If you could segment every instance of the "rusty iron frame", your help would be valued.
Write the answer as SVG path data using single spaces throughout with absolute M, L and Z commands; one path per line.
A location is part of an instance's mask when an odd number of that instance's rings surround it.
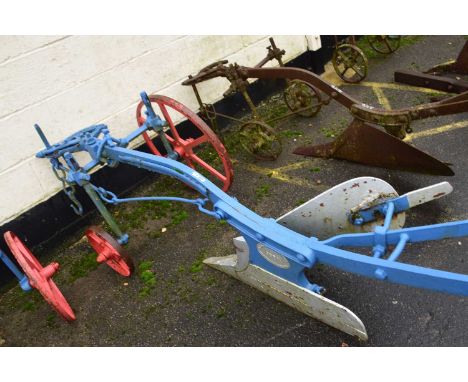
M 372 106 L 359 101 L 350 96 L 336 86 L 325 81 L 317 75 L 305 69 L 284 67 L 276 68 L 259 68 L 239 67 L 239 75 L 246 80 L 250 78 L 263 79 L 285 79 L 292 80 L 297 79 L 305 82 L 325 93 L 331 98 L 348 108 L 353 116 L 363 121 L 379 125 L 385 128 L 388 133 L 400 138 L 404 138 L 407 133 L 411 132 L 410 123 L 413 121 L 438 116 L 468 112 L 468 91 L 439 101 L 400 109 L 388 110 Z
M 227 67 L 225 61 L 210 65 L 207 71 L 202 70 L 192 81 L 188 80 L 184 83 L 186 85 L 218 76 L 229 78 L 232 84 L 242 84 L 246 93 L 249 79 L 300 81 L 316 91 L 320 105 L 327 105 L 331 100 L 335 100 L 349 110 L 354 119 L 350 126 L 333 142 L 323 145 L 302 147 L 296 149 L 294 153 L 308 156 L 344 159 L 359 163 L 383 167 L 441 175 L 453 175 L 453 171 L 449 168 L 447 164 L 406 143 L 401 141 L 407 134 L 412 132 L 411 125 L 412 121 L 446 115 L 468 112 L 468 91 L 428 103 L 405 108 L 390 110 L 372 106 L 355 99 L 336 86 L 327 82 L 317 75 L 305 69 L 280 66 L 274 68 L 252 67 L 246 67 L 233 64 Z M 385 155 L 375 150 L 375 143 L 388 146 Z M 373 137 L 372 144 L 362 138 L 366 134 Z M 201 112 L 207 106 L 202 103 L 198 93 Z M 383 127 L 387 133 L 375 128 L 379 126 Z M 320 92 L 327 95 L 322 97 Z M 210 118 L 215 118 L 213 113 Z
M 223 93 L 223 97 L 227 97 L 238 92 L 242 95 L 250 110 L 254 120 L 269 123 L 284 119 L 310 109 L 319 108 L 323 105 L 329 103 L 329 100 L 320 100 L 320 102 L 289 112 L 277 117 L 267 120 L 262 120 L 255 105 L 248 92 L 249 81 L 243 75 L 242 67 L 236 63 L 228 64 L 228 60 L 222 60 L 213 63 L 200 70 L 196 76 L 189 75 L 187 80 L 183 81 L 181 85 L 191 86 L 198 102 L 201 115 L 210 121 L 211 127 L 220 135 L 216 119 L 217 116 L 241 123 L 245 121 L 216 111 L 213 104 L 204 103 L 197 88 L 197 84 L 214 78 L 221 77 L 226 78 L 230 83 L 229 88 Z M 269 38 L 270 46 L 267 47 L 267 55 L 253 67 L 259 69 L 272 60 L 276 60 L 280 67 L 285 67 L 282 58 L 286 51 L 277 47 L 273 38 Z M 285 78 L 288 86 L 291 80 Z M 316 88 L 311 86 L 317 94 L 319 93 Z
M 451 93 L 455 93 L 459 94 L 468 91 L 468 81 L 444 76 L 422 73 L 409 70 L 397 70 L 394 74 L 394 80 L 397 82 L 415 86 L 423 87 L 441 91 Z

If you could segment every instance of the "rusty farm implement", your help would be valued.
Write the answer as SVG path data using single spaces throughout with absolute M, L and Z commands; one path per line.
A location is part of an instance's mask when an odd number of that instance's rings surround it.
M 115 204 L 131 202 L 168 200 L 192 204 L 201 212 L 217 220 L 223 220 L 239 231 L 240 236 L 234 239 L 236 253 L 231 256 L 205 259 L 205 263 L 238 279 L 310 316 L 344 332 L 367 340 L 366 330 L 361 320 L 349 309 L 325 297 L 325 287 L 317 284 L 310 277 L 309 271 L 320 263 L 344 271 L 387 282 L 402 284 L 468 297 L 468 275 L 422 267 L 400 261 L 400 257 L 411 243 L 468 236 L 468 221 L 455 221 L 446 223 L 404 228 L 405 214 L 411 208 L 449 194 L 453 189 L 446 181 L 401 195 L 385 181 L 372 177 L 361 177 L 344 182 L 315 197 L 277 219 L 260 216 L 229 195 L 190 165 L 189 159 L 175 153 L 169 137 L 164 134 L 159 135 L 169 150 L 166 156 L 150 154 L 127 148 L 131 141 L 143 134 L 152 131 L 159 132 L 170 123 L 156 114 L 147 93 L 141 93 L 145 114 L 140 127 L 122 139 L 112 136 L 107 126 L 102 124 L 90 126 L 52 145 L 37 124 L 36 129 L 45 146 L 36 156 L 50 160 L 51 168 L 64 170 L 66 184 L 84 188 L 111 229 L 115 238 L 99 229 L 90 228 L 86 234 L 101 259 L 125 277 L 131 273 L 130 259 L 121 247 L 130 239 L 119 228 L 104 203 Z M 126 164 L 178 179 L 199 194 L 198 198 L 190 199 L 162 196 L 120 198 L 112 192 L 92 183 L 90 171 L 98 166 L 106 165 L 119 172 L 118 164 Z M 74 319 L 73 311 L 50 278 L 58 268 L 56 262 L 43 268 L 17 236 L 8 231 L 4 237 L 23 271 L 17 268 L 5 255 L 1 257 L 18 278 L 23 289 L 37 288 L 51 305 L 67 320 Z M 90 162 L 79 165 L 74 155 L 81 152 L 89 154 Z M 180 140 L 183 147 L 199 138 L 193 137 Z M 210 179 L 219 180 L 214 173 L 209 173 Z M 183 159 L 186 164 L 174 159 Z
M 412 132 L 411 123 L 418 120 L 468 111 L 468 91 L 434 102 L 400 109 L 388 110 L 372 106 L 355 99 L 336 86 L 307 70 L 284 66 L 281 58 L 284 52 L 275 46 L 271 38 L 267 56 L 254 67 L 241 66 L 235 63 L 229 64 L 226 60 L 216 62 L 200 70 L 198 74 L 189 77 L 182 85 L 192 85 L 199 106 L 200 114 L 211 123 L 214 130 L 221 134 L 217 128 L 216 116 L 220 116 L 240 122 L 239 139 L 242 146 L 249 152 L 259 159 L 275 159 L 281 152 L 281 144 L 279 136 L 269 124 L 273 121 L 262 121 L 247 91 L 249 79 L 277 80 L 282 79 L 286 81 L 286 88 L 282 94 L 290 112 L 273 120 L 277 120 L 296 114 L 307 117 L 311 117 L 317 114 L 323 105 L 327 105 L 333 100 L 347 108 L 353 117 L 352 123 L 332 142 L 320 145 L 295 148 L 294 154 L 326 158 L 336 158 L 373 166 L 439 175 L 453 175 L 453 171 L 448 165 L 402 140 L 407 134 Z M 197 84 L 217 77 L 225 77 L 232 83 L 224 97 L 240 91 L 252 113 L 252 119 L 244 121 L 216 112 L 214 105 L 204 103 L 197 88 Z M 368 36 L 369 43 L 373 42 L 374 49 L 379 46 L 383 53 L 390 53 L 398 48 L 399 36 Z M 460 70 L 461 62 L 466 61 L 461 53 L 457 62 L 448 66 L 454 70 Z M 279 62 L 279 67 L 264 68 L 263 64 L 275 58 Z
M 325 81 L 317 75 L 307 70 L 289 67 L 263 68 L 237 67 L 238 77 L 245 79 L 253 78 L 262 79 L 278 79 L 299 80 L 326 94 L 328 98 L 320 97 L 321 103 L 326 106 L 332 99 L 346 107 L 354 118 L 347 129 L 342 132 L 334 141 L 323 145 L 300 147 L 293 152 L 298 155 L 342 159 L 373 166 L 439 175 L 453 175 L 451 168 L 446 164 L 411 145 L 402 141 L 406 134 L 412 132 L 411 122 L 417 120 L 452 114 L 468 112 L 468 92 L 464 92 L 439 101 L 400 109 L 388 110 L 377 108 L 359 101 L 350 96 L 336 86 Z M 383 127 L 385 131 L 380 130 L 378 126 Z
M 248 153 L 261 160 L 275 160 L 280 154 L 282 150 L 281 140 L 270 124 L 276 121 L 284 119 L 294 115 L 299 115 L 303 117 L 312 117 L 319 112 L 322 104 L 318 90 L 314 87 L 298 79 L 294 80 L 286 80 L 286 85 L 283 91 L 283 100 L 289 111 L 285 114 L 264 120 L 248 93 L 248 87 L 249 83 L 246 78 L 243 78 L 237 63 L 229 64 L 227 60 L 221 60 L 213 63 L 203 68 L 194 76 L 190 75 L 181 85 L 191 86 L 198 102 L 200 113 L 205 120 L 209 122 L 213 130 L 221 136 L 222 132 L 218 129 L 217 116 L 239 123 L 238 136 L 240 144 Z M 217 112 L 214 105 L 203 103 L 197 84 L 213 79 L 218 77 L 226 78 L 230 83 L 229 88 L 223 93 L 223 97 L 228 97 L 237 93 L 241 94 L 250 111 L 251 119 L 240 119 L 221 113 Z M 267 56 L 254 66 L 259 69 L 272 60 L 276 60 L 280 67 L 284 66 L 282 59 L 285 51 L 278 48 L 271 37 L 270 44 L 267 48 Z

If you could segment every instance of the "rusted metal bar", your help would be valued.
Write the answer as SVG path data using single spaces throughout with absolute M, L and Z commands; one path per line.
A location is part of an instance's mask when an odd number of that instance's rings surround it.
M 254 67 L 258 68 L 262 67 L 268 62 L 274 59 L 276 59 L 278 62 L 280 66 L 284 66 L 282 59 L 282 57 L 285 53 L 285 50 L 279 49 L 276 45 L 273 38 L 269 37 L 270 45 L 267 49 L 268 51 L 267 56 L 254 66 Z
M 394 74 L 394 80 L 396 82 L 438 90 L 451 93 L 460 93 L 468 91 L 468 81 L 442 76 L 421 73 L 408 70 L 397 70 Z
M 292 80 L 297 79 L 306 82 L 322 91 L 349 109 L 354 104 L 360 103 L 359 101 L 353 98 L 334 85 L 328 83 L 314 73 L 304 69 L 287 67 L 275 68 L 261 68 L 239 67 L 240 72 L 244 78 L 271 79 L 287 79 Z

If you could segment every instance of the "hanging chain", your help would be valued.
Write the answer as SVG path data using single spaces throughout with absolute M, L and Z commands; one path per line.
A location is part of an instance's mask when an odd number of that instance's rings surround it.
M 62 164 L 57 160 L 51 160 L 53 172 L 57 179 L 61 182 L 63 190 L 72 203 L 71 202 L 70 206 L 77 215 L 83 215 L 83 209 L 82 205 L 78 200 L 75 194 L 75 186 L 67 182 L 66 177 L 66 172 L 64 169 Z

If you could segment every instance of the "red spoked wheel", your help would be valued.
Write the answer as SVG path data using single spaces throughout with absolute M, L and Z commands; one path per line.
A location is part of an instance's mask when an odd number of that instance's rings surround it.
M 21 240 L 12 232 L 8 231 L 3 235 L 7 244 L 17 261 L 28 278 L 31 287 L 37 289 L 51 307 L 55 310 L 67 321 L 72 321 L 76 319 L 75 314 L 65 298 L 51 278 L 59 268 L 59 264 L 55 262 L 43 267 L 36 258 Z
M 127 254 L 124 248 L 108 233 L 99 227 L 95 226 L 90 226 L 85 234 L 90 244 L 98 255 L 97 260 L 98 263 L 105 263 L 115 271 L 121 275 L 126 277 L 130 276 L 134 268 L 132 259 Z
M 232 183 L 233 175 L 232 163 L 224 146 L 217 136 L 201 118 L 195 113 L 182 104 L 171 98 L 159 95 L 153 95 L 148 97 L 152 103 L 156 103 L 169 126 L 170 134 L 165 133 L 165 136 L 173 148 L 186 163 L 191 168 L 196 169 L 195 165 L 199 166 L 209 174 L 210 179 L 222 187 L 223 191 L 227 191 Z M 180 114 L 192 123 L 197 129 L 199 133 L 195 137 L 183 138 L 179 135 L 184 131 L 179 132 L 176 128 L 169 111 Z M 217 152 L 217 157 L 212 155 L 209 151 L 204 152 L 206 159 L 203 159 L 193 151 L 194 149 L 204 144 L 209 145 Z M 145 116 L 142 114 L 143 102 L 140 102 L 137 107 L 136 114 L 138 125 L 141 126 L 146 120 Z M 153 154 L 162 156 L 151 140 L 146 132 L 142 135 Z

